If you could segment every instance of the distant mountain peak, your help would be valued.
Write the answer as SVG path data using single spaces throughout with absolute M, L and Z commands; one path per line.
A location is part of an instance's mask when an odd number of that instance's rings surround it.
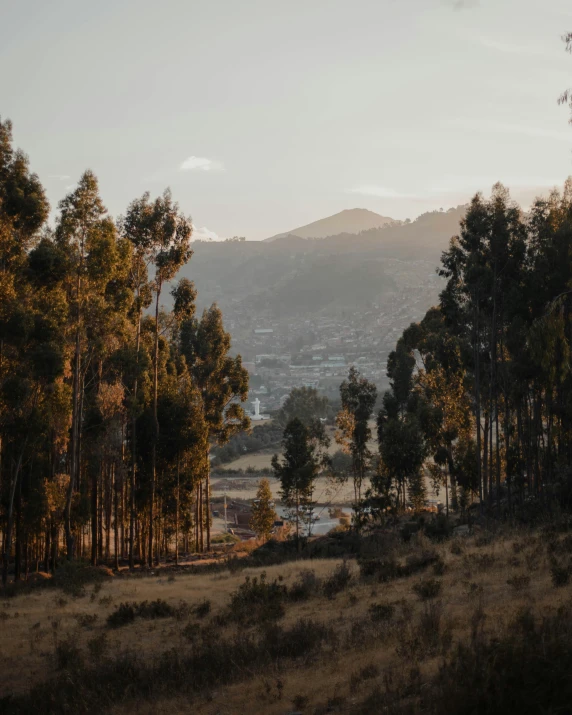
M 379 228 L 387 224 L 394 223 L 393 219 L 382 216 L 365 208 L 354 208 L 343 210 L 333 215 L 294 229 L 276 235 L 265 240 L 271 241 L 291 235 L 306 239 L 321 238 L 342 234 L 358 234 L 363 231 Z

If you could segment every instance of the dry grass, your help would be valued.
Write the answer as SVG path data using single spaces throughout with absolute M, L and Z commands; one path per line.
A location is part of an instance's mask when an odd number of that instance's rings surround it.
M 450 541 L 437 547 L 442 562 L 438 568 L 432 566 L 424 573 L 380 583 L 373 579 L 361 580 L 356 562 L 350 562 L 352 578 L 348 587 L 331 599 L 318 589 L 308 600 L 288 603 L 280 624 L 287 628 L 303 618 L 318 621 L 336 629 L 337 643 L 323 651 L 319 659 L 283 660 L 231 683 L 192 697 L 174 694 L 148 702 L 141 699 L 118 704 L 110 711 L 118 715 L 156 713 L 281 713 L 298 710 L 305 713 L 325 712 L 329 702 L 333 712 L 352 712 L 357 703 L 387 679 L 418 665 L 426 675 L 435 672 L 442 656 L 454 642 L 470 640 L 477 630 L 488 636 L 500 634 L 519 612 L 530 608 L 534 613 L 551 614 L 570 600 L 569 588 L 554 588 L 551 577 L 551 559 L 543 536 L 508 533 L 481 547 L 482 537 L 461 540 L 452 550 Z M 228 610 L 230 597 L 246 579 L 266 572 L 267 582 L 279 578 L 288 587 L 310 568 L 323 582 L 342 561 L 319 560 L 290 563 L 259 569 L 211 574 L 177 574 L 174 581 L 163 577 L 117 577 L 104 584 L 96 595 L 90 588 L 85 597 L 72 599 L 55 590 L 41 591 L 0 602 L 2 645 L 0 652 L 0 694 L 27 692 L 33 685 L 56 676 L 55 644 L 69 638 L 87 655 L 90 641 L 105 636 L 109 653 L 132 651 L 149 661 L 173 647 L 183 651 L 189 645 L 184 631 L 209 620 L 224 638 L 240 633 L 240 626 L 220 619 Z M 122 628 L 108 629 L 105 618 L 123 601 L 148 601 L 163 599 L 175 607 L 183 601 L 193 606 L 208 598 L 212 609 L 203 622 L 192 616 L 151 621 L 138 620 Z M 437 598 L 423 602 L 414 589 L 424 579 L 436 579 L 442 586 Z M 409 544 L 397 547 L 396 557 L 433 547 L 420 535 Z M 373 621 L 371 607 L 380 604 L 394 604 L 387 621 Z M 82 616 L 98 616 L 90 625 Z

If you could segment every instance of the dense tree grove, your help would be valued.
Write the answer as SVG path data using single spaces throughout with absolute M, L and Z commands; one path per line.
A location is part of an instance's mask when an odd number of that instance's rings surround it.
M 459 231 L 442 258 L 440 273 L 447 281 L 438 306 L 429 310 L 423 320 L 405 330 L 387 364 L 392 388 L 384 397 L 377 424 L 380 447 L 380 485 L 392 480 L 404 504 L 406 485 L 412 502 L 424 473 L 438 485 L 448 485 L 453 507 L 464 509 L 472 500 L 507 515 L 535 504 L 570 506 L 572 495 L 572 377 L 570 356 L 572 351 L 572 180 L 568 180 L 562 193 L 555 191 L 547 198 L 538 198 L 526 214 L 511 200 L 507 189 L 497 183 L 489 200 L 478 194 L 473 198 Z
M 75 189 L 60 202 L 54 229 L 47 224 L 49 206 L 38 177 L 30 172 L 27 157 L 13 147 L 10 121 L 0 121 L 0 525 L 4 584 L 13 563 L 15 578 L 32 568 L 54 569 L 59 558 L 89 558 L 93 564 L 125 558 L 151 564 L 167 554 L 210 547 L 209 452 L 211 444 L 224 443 L 232 433 L 249 427 L 241 403 L 247 398 L 248 376 L 239 357 L 230 357 L 230 337 L 223 327 L 221 311 L 215 305 L 196 318 L 194 285 L 185 279 L 172 283 L 178 271 L 191 257 L 192 224 L 167 192 L 153 200 L 147 193 L 130 204 L 124 216 L 115 222 L 104 208 L 95 174 L 86 170 Z M 161 297 L 171 283 L 174 308 L 169 314 L 161 309 Z

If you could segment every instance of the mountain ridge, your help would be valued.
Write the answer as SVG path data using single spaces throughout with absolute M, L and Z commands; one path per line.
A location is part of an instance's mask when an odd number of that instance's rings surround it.
M 389 224 L 397 223 L 393 218 L 386 217 L 364 208 L 354 208 L 352 209 L 345 209 L 337 213 L 291 230 L 277 234 L 264 240 L 266 242 L 272 242 L 290 236 L 294 236 L 303 239 L 325 238 L 331 236 L 343 234 L 351 234 L 356 235 L 364 231 L 382 227 Z

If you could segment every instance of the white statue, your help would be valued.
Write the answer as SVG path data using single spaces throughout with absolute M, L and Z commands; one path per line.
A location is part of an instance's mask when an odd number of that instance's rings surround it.
M 254 417 L 259 419 L 260 415 L 260 401 L 257 397 L 252 403 L 254 406 Z

